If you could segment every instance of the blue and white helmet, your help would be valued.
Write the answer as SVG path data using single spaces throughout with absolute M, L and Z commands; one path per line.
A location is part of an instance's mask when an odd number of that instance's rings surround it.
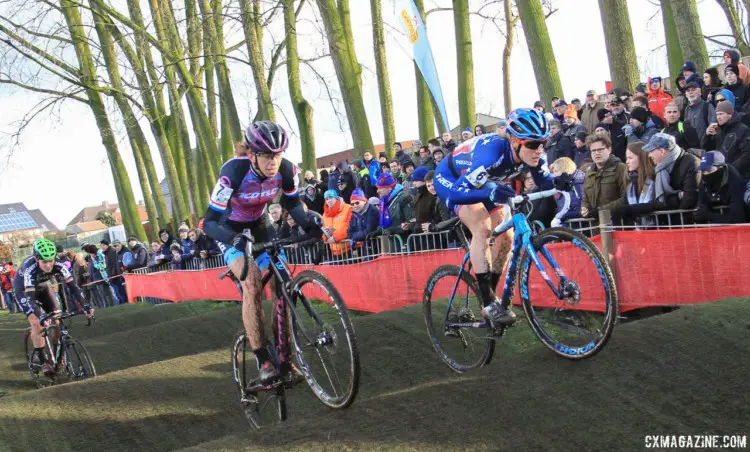
M 508 116 L 507 121 L 507 132 L 522 141 L 543 141 L 549 138 L 550 131 L 548 123 L 544 114 L 533 109 L 525 108 L 514 109 Z

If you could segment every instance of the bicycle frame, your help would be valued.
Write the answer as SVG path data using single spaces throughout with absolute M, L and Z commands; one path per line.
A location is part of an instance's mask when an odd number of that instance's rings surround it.
M 512 215 L 511 221 L 506 222 L 493 232 L 493 238 L 513 229 L 515 231 L 508 268 L 505 278 L 502 295 L 503 304 L 512 299 L 522 253 L 524 249 L 530 256 L 532 261 L 557 298 L 562 299 L 561 292 L 547 273 L 533 246 L 533 239 L 535 235 L 526 216 L 522 213 L 518 212 Z M 475 322 L 448 322 L 448 315 L 451 311 L 452 305 L 457 292 L 459 283 L 465 271 L 470 272 L 471 268 L 470 254 L 468 251 L 464 256 L 459 274 L 451 293 L 446 310 L 445 324 L 446 328 L 488 328 L 488 323 L 483 320 Z M 565 275 L 551 255 L 543 248 L 542 253 L 561 280 L 565 280 Z M 469 306 L 468 291 L 465 301 L 465 308 Z

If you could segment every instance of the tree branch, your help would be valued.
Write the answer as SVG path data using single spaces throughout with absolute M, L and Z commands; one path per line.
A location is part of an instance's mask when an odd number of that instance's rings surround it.
M 48 61 L 73 75 L 78 77 L 80 73 L 78 69 L 71 66 L 58 58 L 26 40 L 0 23 L 0 30 L 15 41 Z M 3 40 L 8 44 L 12 46 L 10 39 Z
M 80 93 L 83 89 L 76 91 L 72 93 L 67 93 L 59 91 L 36 87 L 20 82 L 10 79 L 0 78 L 0 84 L 5 84 L 17 86 L 25 90 L 41 93 L 53 95 L 62 98 L 67 98 L 75 100 L 88 105 L 89 101 L 86 99 L 77 96 L 74 94 Z
M 6 17 L 2 17 L 3 21 L 4 20 L 15 28 L 23 31 L 29 34 L 34 36 L 39 37 L 46 39 L 53 40 L 73 45 L 72 40 L 56 35 L 43 33 L 36 31 L 31 30 L 19 24 L 15 23 Z

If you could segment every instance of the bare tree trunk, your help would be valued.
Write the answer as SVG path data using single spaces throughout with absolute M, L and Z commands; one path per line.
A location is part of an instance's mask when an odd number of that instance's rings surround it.
M 680 47 L 670 0 L 661 0 L 663 22 L 665 33 L 665 39 L 667 51 L 670 74 L 671 79 L 676 78 L 681 72 L 681 68 L 684 62 L 682 51 Z
M 512 14 L 512 0 L 504 0 L 504 13 L 506 28 L 506 39 L 503 51 L 503 64 L 502 68 L 503 76 L 503 93 L 505 113 L 506 117 L 512 110 L 511 70 L 511 56 L 514 43 L 514 31 L 519 17 Z
M 385 146 L 387 149 L 395 140 L 395 132 L 393 114 L 393 106 L 386 55 L 381 4 L 381 0 L 371 0 L 370 3 L 373 28 L 373 42 L 380 103 Z
M 632 92 L 639 83 L 639 74 L 634 44 L 626 0 L 599 0 L 600 12 L 602 20 L 611 76 L 614 86 Z
M 540 0 L 516 0 L 520 18 L 529 50 L 541 100 L 546 103 L 554 96 L 564 97 L 553 48 L 545 22 L 545 17 Z
M 697 10 L 696 0 L 670 0 L 675 22 L 678 26 L 676 27 L 678 39 L 684 58 L 693 61 L 696 66 L 699 75 L 709 66 L 709 62 L 707 50 L 704 39 Z
M 460 119 L 460 127 L 474 127 L 476 119 L 473 69 L 473 55 L 469 14 L 468 0 L 453 0 L 454 26 L 455 30 L 457 59 L 458 92 Z
M 241 11 L 243 28 L 247 49 L 252 70 L 258 99 L 258 111 L 256 115 L 256 120 L 268 119 L 275 122 L 275 113 L 268 86 L 263 62 L 262 45 L 262 33 L 259 5 L 251 6 L 249 0 L 239 0 Z

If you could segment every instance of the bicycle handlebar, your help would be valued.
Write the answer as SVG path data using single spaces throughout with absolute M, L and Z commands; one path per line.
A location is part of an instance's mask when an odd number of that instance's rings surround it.
M 514 196 L 510 201 L 513 209 L 527 201 L 533 201 L 545 198 L 551 197 L 561 192 L 556 189 L 550 189 L 544 191 L 523 195 Z
M 62 320 L 79 315 L 86 314 L 82 311 L 74 311 L 70 312 L 60 313 L 55 312 L 55 313 L 46 314 L 42 315 L 39 319 L 40 324 L 44 324 L 47 321 L 51 319 L 56 320 Z M 93 316 L 88 319 L 87 325 L 90 326 L 92 320 L 94 320 Z

